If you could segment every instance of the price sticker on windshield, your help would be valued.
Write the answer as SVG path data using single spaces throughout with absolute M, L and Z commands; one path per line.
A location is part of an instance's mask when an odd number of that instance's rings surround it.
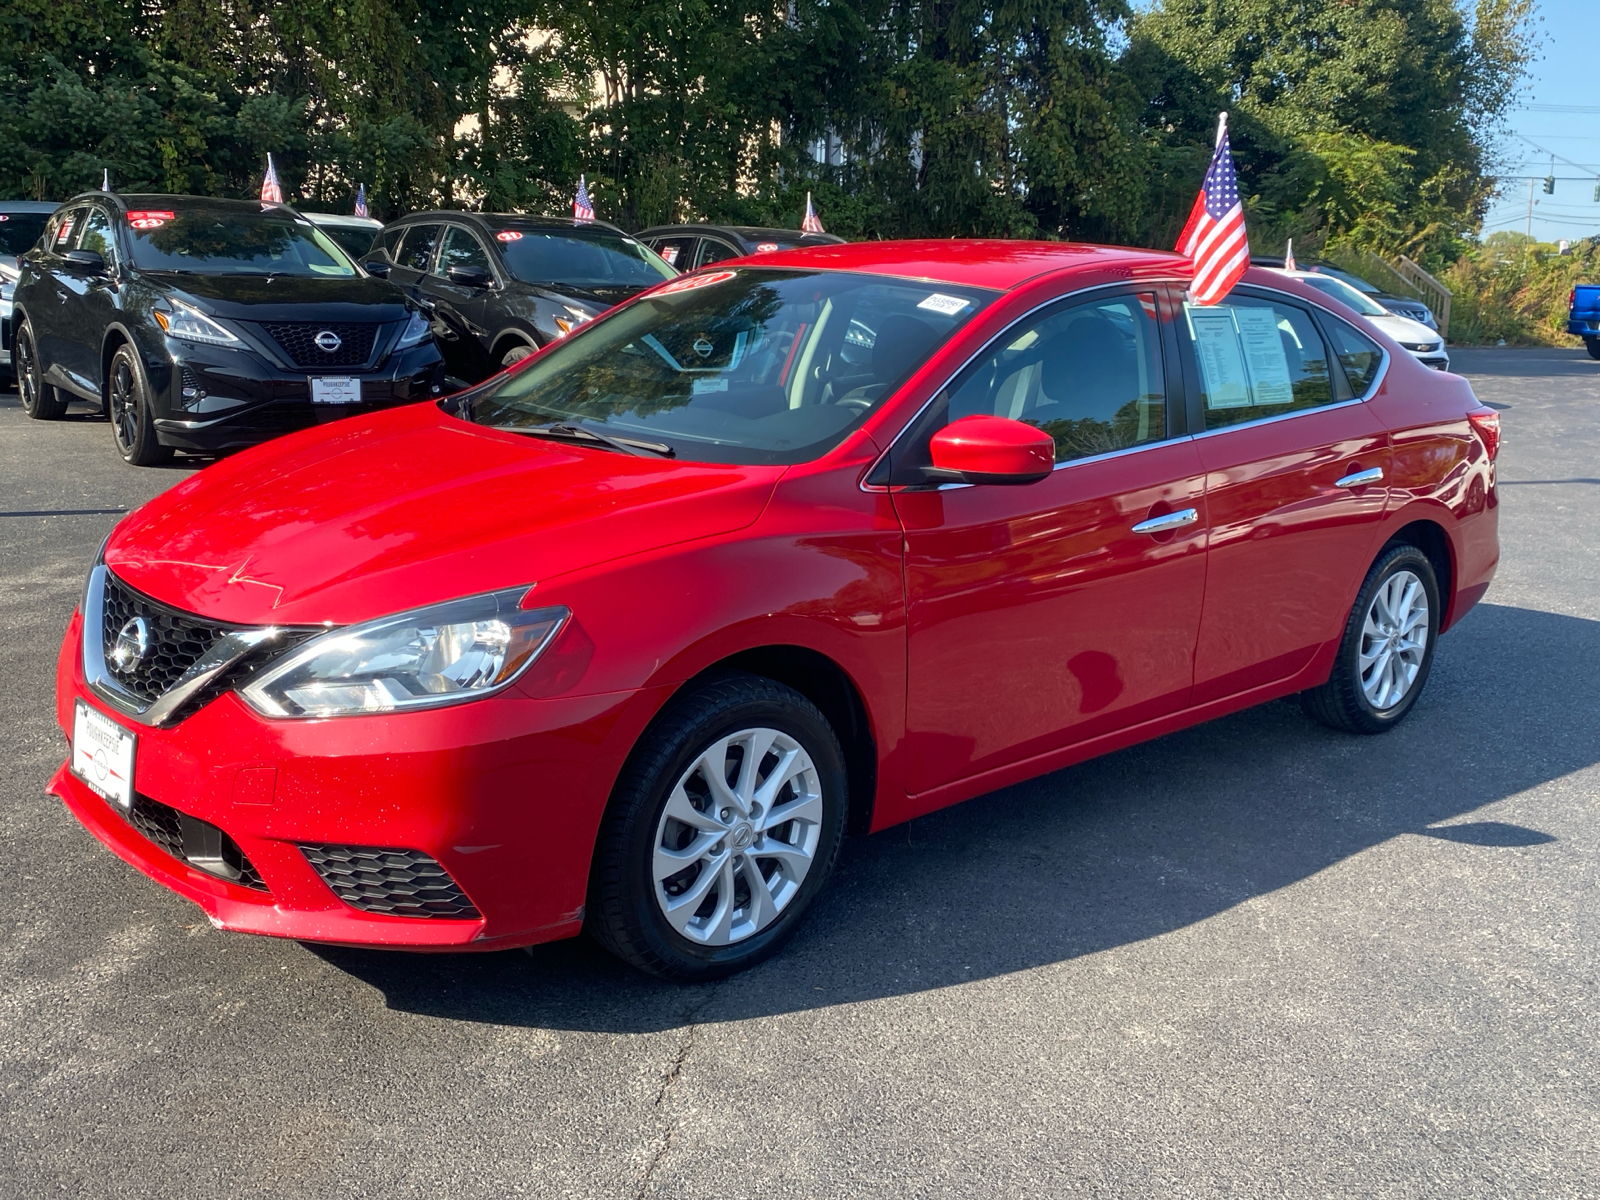
M 657 296 L 694 290 L 728 281 L 736 277 L 737 271 L 728 270 L 696 275 L 692 275 L 666 284 L 656 289 L 652 294 Z
M 522 239 L 523 235 L 520 231 L 512 230 L 503 230 L 496 233 L 497 240 L 508 243 Z
M 128 222 L 132 228 L 144 230 L 159 228 L 168 221 L 175 219 L 175 212 L 165 210 L 129 210 L 126 215 Z
M 938 293 L 932 293 L 916 306 L 946 316 L 952 316 L 968 306 L 970 302 L 964 298 Z

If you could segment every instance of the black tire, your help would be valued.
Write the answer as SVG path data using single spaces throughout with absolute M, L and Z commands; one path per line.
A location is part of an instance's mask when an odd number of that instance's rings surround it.
M 527 357 L 535 352 L 535 347 L 519 342 L 509 346 L 502 355 L 500 361 L 500 369 L 504 369 Z
M 36 339 L 30 322 L 25 321 L 16 329 L 13 348 L 13 366 L 16 383 L 24 411 L 29 417 L 39 420 L 57 420 L 66 415 L 68 402 L 59 389 L 43 381 L 44 367 L 38 356 Z
M 599 943 L 635 968 L 670 981 L 691 982 L 721 978 L 750 966 L 774 953 L 792 934 L 833 868 L 844 832 L 847 804 L 847 775 L 838 737 L 821 712 L 801 694 L 772 680 L 741 672 L 716 676 L 672 703 L 640 738 L 615 788 L 597 840 L 586 912 L 586 928 Z M 657 897 L 657 885 L 652 868 L 668 802 L 678 783 L 705 752 L 721 739 L 753 728 L 775 730 L 798 743 L 814 764 L 821 799 L 817 841 L 807 873 L 771 923 L 730 944 L 709 945 L 672 928 Z M 748 851 L 750 866 L 766 875 L 756 842 Z M 728 847 L 734 867 L 742 861 L 731 825 Z M 701 862 L 691 869 L 708 870 Z
M 1594 359 L 1600 360 L 1600 339 L 1586 339 L 1586 348 L 1590 357 Z
M 160 444 L 154 427 L 151 403 L 151 391 L 137 352 L 131 344 L 124 343 L 115 351 L 110 364 L 106 383 L 107 413 L 118 453 L 129 465 L 142 466 L 154 465 L 170 460 L 173 450 Z
M 1349 616 L 1329 680 L 1324 684 L 1301 694 L 1302 707 L 1309 717 L 1333 728 L 1360 734 L 1385 733 L 1400 723 L 1412 709 L 1426 684 L 1436 646 L 1441 609 L 1437 579 L 1430 560 L 1420 549 L 1407 543 L 1388 546 L 1370 569 Z M 1378 594 L 1391 579 L 1407 571 L 1420 582 L 1427 604 L 1426 624 L 1427 639 L 1411 682 L 1397 699 L 1383 695 L 1379 684 L 1382 707 L 1371 697 L 1363 679 L 1361 660 L 1364 641 L 1368 641 L 1367 619 Z

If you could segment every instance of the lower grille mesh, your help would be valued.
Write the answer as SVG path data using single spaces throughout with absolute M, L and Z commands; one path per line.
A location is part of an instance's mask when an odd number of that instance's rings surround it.
M 300 848 L 310 864 L 343 902 L 363 911 L 418 918 L 477 919 L 481 915 L 443 866 L 430 856 L 417 850 L 325 844 L 303 844 Z
M 228 835 L 216 827 L 184 814 L 143 794 L 135 793 L 132 806 L 125 814 L 130 824 L 148 839 L 172 857 L 241 886 L 264 892 L 268 890 L 255 866 Z

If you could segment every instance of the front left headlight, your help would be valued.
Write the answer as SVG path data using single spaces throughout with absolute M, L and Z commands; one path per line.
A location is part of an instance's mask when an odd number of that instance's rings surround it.
M 215 345 L 240 345 L 240 339 L 219 323 L 192 306 L 174 298 L 168 298 L 171 312 L 154 309 L 152 315 L 165 332 L 174 337 L 193 342 Z
M 307 641 L 254 677 L 239 692 L 257 712 L 270 717 L 316 718 L 433 708 L 487 696 L 508 685 L 542 653 L 571 614 L 564 606 L 525 610 L 518 606 L 526 587 L 461 599 L 325 633 Z
M 431 327 L 429 321 L 418 312 L 413 311 L 397 343 L 397 349 L 404 349 L 417 345 L 431 337 Z

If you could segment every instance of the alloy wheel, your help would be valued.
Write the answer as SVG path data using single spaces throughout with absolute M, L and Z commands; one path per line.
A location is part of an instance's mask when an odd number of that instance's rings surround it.
M 1384 581 L 1374 594 L 1363 622 L 1359 655 L 1360 682 L 1365 699 L 1379 712 L 1392 708 L 1408 695 L 1424 662 L 1429 639 L 1429 604 L 1427 591 L 1420 577 L 1408 570 L 1400 570 Z
M 15 340 L 15 372 L 24 410 L 30 414 L 37 410 L 40 394 L 40 382 L 36 373 L 36 361 L 31 335 L 25 334 Z
M 820 841 L 824 810 L 821 782 L 811 756 L 795 738 L 772 728 L 750 728 L 718 739 L 695 759 L 674 785 L 659 820 L 653 842 L 652 880 L 656 902 L 672 929 L 701 945 L 720 946 L 743 941 L 769 926 L 795 898 L 815 860 Z
M 139 416 L 136 403 L 136 386 L 131 367 L 119 358 L 114 364 L 109 394 L 110 400 L 110 417 L 118 446 L 126 452 L 131 451 L 137 437 Z

